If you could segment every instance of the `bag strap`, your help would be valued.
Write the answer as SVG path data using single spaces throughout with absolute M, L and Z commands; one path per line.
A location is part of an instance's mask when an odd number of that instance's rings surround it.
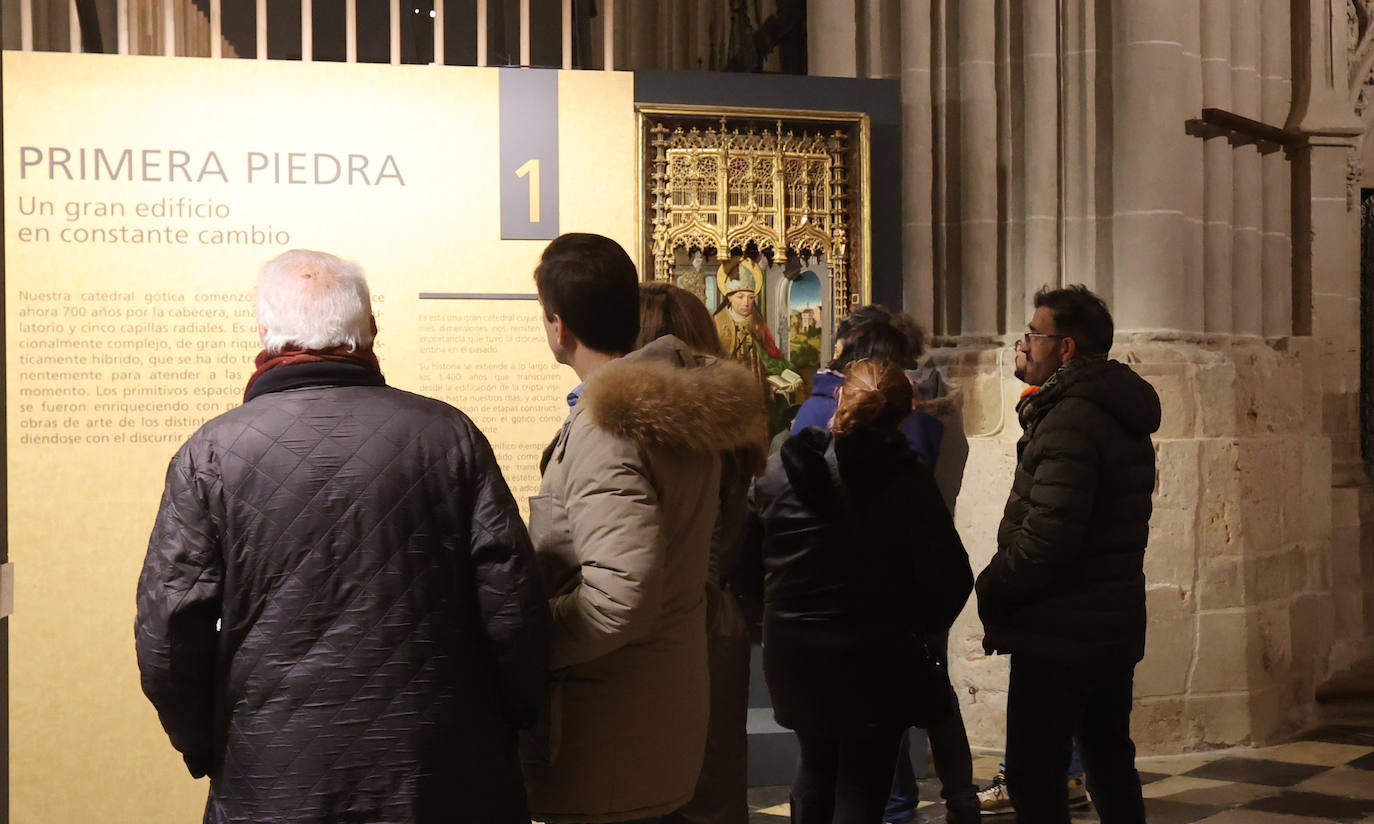
M 832 485 L 843 510 L 846 518 L 854 529 L 859 529 L 859 522 L 849 492 L 842 479 L 837 457 L 834 437 L 833 434 L 824 454 L 824 458 Z

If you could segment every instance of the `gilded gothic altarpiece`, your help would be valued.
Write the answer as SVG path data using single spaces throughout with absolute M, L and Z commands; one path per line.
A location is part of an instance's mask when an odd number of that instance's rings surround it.
M 641 106 L 640 119 L 642 194 L 642 268 L 646 278 L 673 282 L 697 295 L 713 314 L 727 354 L 746 363 L 757 372 L 777 413 L 809 395 L 811 375 L 831 357 L 833 327 L 853 308 L 870 300 L 869 219 L 869 126 L 866 114 Z

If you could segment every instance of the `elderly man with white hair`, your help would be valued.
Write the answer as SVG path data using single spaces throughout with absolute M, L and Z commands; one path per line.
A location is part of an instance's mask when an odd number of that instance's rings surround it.
M 324 253 L 293 249 L 268 263 L 258 276 L 257 313 L 263 346 L 242 405 L 204 424 L 173 457 L 139 583 L 135 635 L 143 688 L 193 776 L 211 777 L 205 822 L 529 822 L 515 744 L 515 730 L 531 723 L 543 702 L 549 662 L 549 616 L 525 527 L 485 437 L 463 413 L 441 402 L 387 387 L 372 348 L 376 329 L 366 282 L 358 265 Z

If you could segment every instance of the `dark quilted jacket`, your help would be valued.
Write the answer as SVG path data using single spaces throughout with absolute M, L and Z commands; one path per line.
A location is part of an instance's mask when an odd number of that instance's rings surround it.
M 193 775 L 211 776 L 205 822 L 528 822 L 514 743 L 515 729 L 530 722 L 543 700 L 549 653 L 547 605 L 535 575 L 530 541 L 486 439 L 467 417 L 446 404 L 384 386 L 379 373 L 349 364 L 301 364 L 264 372 L 249 401 L 205 424 L 173 458 L 139 584 L 136 642 L 143 687 Z
M 932 715 L 913 686 L 918 678 L 915 638 L 947 632 L 967 600 L 974 582 L 967 555 L 933 478 L 901 435 L 861 431 L 836 441 L 837 464 L 854 512 L 845 512 L 824 457 L 833 436 L 819 428 L 807 428 L 789 439 L 750 492 L 749 564 L 736 575 L 745 592 L 763 600 L 763 665 L 776 719 L 783 726 L 820 735 L 842 735 L 873 725 L 918 723 Z
M 984 649 L 1085 666 L 1131 665 L 1143 658 L 1146 619 L 1143 565 L 1155 478 L 1155 458 L 1150 436 L 1160 425 L 1161 408 L 1156 391 L 1125 364 L 1100 358 L 1073 360 L 1017 407 L 1024 432 L 1017 446 L 1018 464 L 999 530 L 997 552 L 977 581 L 978 609 L 985 628 Z

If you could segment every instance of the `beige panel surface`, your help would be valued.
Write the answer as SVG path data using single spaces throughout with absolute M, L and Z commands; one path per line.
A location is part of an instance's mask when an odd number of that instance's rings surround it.
M 467 411 L 489 435 L 519 500 L 538 482 L 533 461 L 566 412 L 563 396 L 577 379 L 550 359 L 533 301 L 421 301 L 420 292 L 533 292 L 531 272 L 544 241 L 499 241 L 497 69 L 3 53 L 10 547 L 19 575 L 11 628 L 11 803 L 15 822 L 156 824 L 197 820 L 206 786 L 189 778 L 140 692 L 132 644 L 135 584 L 168 460 L 179 443 L 207 418 L 237 402 L 257 347 L 248 295 L 257 266 L 286 247 L 320 248 L 361 262 L 377 297 L 380 361 L 391 385 L 444 398 Z M 625 73 L 560 74 L 561 229 L 602 232 L 635 249 L 635 144 L 631 77 Z M 348 179 L 349 155 L 366 158 L 366 170 Z

